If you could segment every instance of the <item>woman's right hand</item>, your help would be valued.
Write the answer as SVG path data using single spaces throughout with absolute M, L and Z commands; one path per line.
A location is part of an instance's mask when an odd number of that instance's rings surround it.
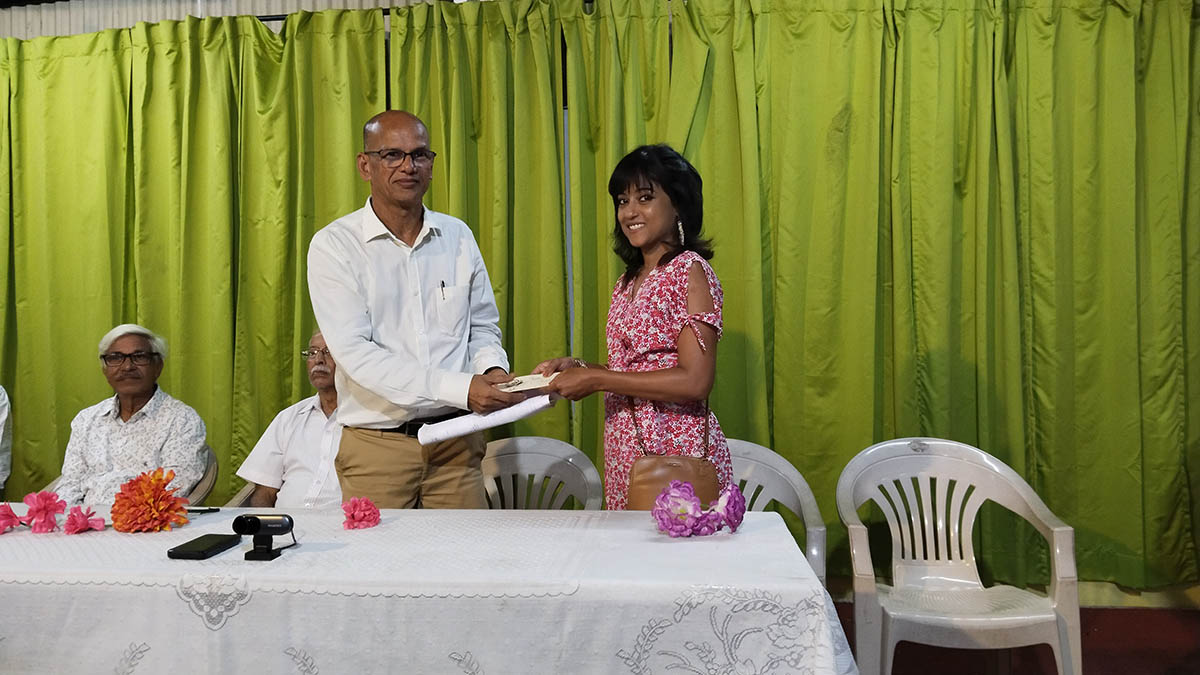
M 539 364 L 533 369 L 533 373 L 546 376 L 577 366 L 576 360 L 571 357 L 561 357 L 547 360 Z

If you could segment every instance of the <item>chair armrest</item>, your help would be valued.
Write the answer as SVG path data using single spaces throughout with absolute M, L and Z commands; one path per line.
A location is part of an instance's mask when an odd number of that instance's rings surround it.
M 853 586 L 856 593 L 868 592 L 874 593 L 876 584 L 875 575 L 870 552 L 868 533 L 866 526 L 860 523 L 846 525 L 848 531 L 853 575 Z
M 1059 521 L 1057 525 L 1053 526 L 1047 541 L 1050 547 L 1050 556 L 1051 574 L 1048 591 L 1050 597 L 1058 601 L 1060 592 L 1069 593 L 1076 592 L 1077 572 L 1075 560 L 1074 529 Z

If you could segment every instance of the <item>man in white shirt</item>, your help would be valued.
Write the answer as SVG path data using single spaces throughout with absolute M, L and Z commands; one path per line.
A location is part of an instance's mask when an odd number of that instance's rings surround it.
M 0 496 L 4 496 L 4 487 L 11 470 L 11 407 L 6 391 L 0 385 Z
M 313 236 L 308 255 L 308 282 L 314 313 L 338 365 L 339 420 L 346 426 L 335 463 L 344 497 L 367 496 L 382 508 L 486 508 L 480 465 L 484 450 L 483 434 L 476 433 L 423 447 L 415 438 L 418 427 L 460 414 L 464 410 L 488 412 L 515 404 L 524 397 L 499 390 L 494 385 L 511 379 L 498 325 L 499 316 L 487 271 L 470 229 L 459 219 L 426 209 L 421 201 L 431 182 L 434 156 L 426 127 L 416 116 L 402 111 L 387 111 L 372 118 L 364 127 L 364 150 L 356 157 L 360 176 L 371 184 L 371 196 L 364 207 L 329 224 Z
M 81 411 L 71 422 L 71 432 L 56 493 L 70 505 L 82 504 L 110 507 L 122 484 L 142 473 L 161 467 L 166 471 L 174 471 L 175 476 L 169 487 L 179 487 L 176 496 L 186 497 L 204 474 L 206 425 L 192 408 L 170 396 L 156 385 L 167 355 L 166 340 L 137 324 L 121 324 L 110 331 L 99 342 L 99 355 L 102 369 L 115 395 Z
M 335 415 L 338 402 L 334 379 L 336 367 L 322 335 L 318 332 L 310 339 L 308 348 L 300 353 L 306 358 L 308 378 L 318 393 L 285 409 L 276 416 L 237 472 L 239 476 L 257 485 L 250 497 L 250 505 L 255 507 L 320 508 L 340 505 L 342 495 L 333 464 L 341 438 L 342 428 Z

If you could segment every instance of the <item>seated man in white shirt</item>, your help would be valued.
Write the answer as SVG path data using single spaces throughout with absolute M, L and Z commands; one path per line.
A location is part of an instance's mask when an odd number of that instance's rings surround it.
M 70 505 L 81 504 L 110 507 L 123 483 L 141 474 L 160 467 L 176 474 L 170 486 L 180 488 L 174 495 L 185 498 L 204 474 L 206 428 L 200 417 L 192 408 L 170 396 L 156 385 L 167 355 L 166 340 L 137 324 L 121 324 L 110 331 L 99 342 L 99 356 L 103 372 L 116 395 L 83 410 L 73 419 L 57 494 Z
M 336 366 L 319 331 L 309 340 L 309 348 L 300 353 L 306 357 L 308 378 L 318 393 L 285 409 L 276 416 L 237 472 L 238 476 L 256 484 L 249 504 L 256 507 L 321 508 L 340 505 L 342 494 L 333 463 L 341 440 L 342 426 L 336 420 L 337 396 L 334 381 Z

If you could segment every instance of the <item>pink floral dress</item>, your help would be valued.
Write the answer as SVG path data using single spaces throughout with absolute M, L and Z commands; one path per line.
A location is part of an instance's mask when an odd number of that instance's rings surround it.
M 667 263 L 651 270 L 631 300 L 628 287 L 618 281 L 613 292 L 606 327 L 609 369 L 622 372 L 643 372 L 675 367 L 678 362 L 677 338 L 686 325 L 695 333 L 702 349 L 708 350 L 696 324 L 701 322 L 712 326 L 721 337 L 723 293 L 717 277 L 707 262 L 695 252 L 684 251 Z M 625 509 L 630 470 L 634 461 L 645 453 L 658 454 L 704 456 L 705 400 L 679 403 L 648 400 L 611 393 L 605 393 L 605 487 L 607 508 L 611 510 Z M 714 413 L 708 411 L 708 457 L 714 465 L 722 489 L 732 478 L 732 467 L 727 443 Z M 687 307 L 689 269 L 698 263 L 705 272 L 715 311 L 689 315 Z

